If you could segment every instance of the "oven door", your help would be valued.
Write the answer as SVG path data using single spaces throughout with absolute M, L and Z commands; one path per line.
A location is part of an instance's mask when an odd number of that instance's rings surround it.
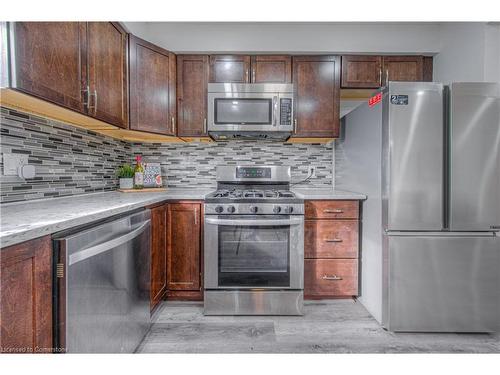
M 281 121 L 280 108 L 280 103 L 287 100 L 291 103 L 292 98 L 279 99 L 284 96 L 277 93 L 243 93 L 231 92 L 229 93 L 208 93 L 208 131 L 213 132 L 230 131 L 228 132 L 240 131 L 244 132 L 275 131 L 292 131 L 292 125 L 287 116 L 286 121 Z
M 205 289 L 253 289 L 257 288 L 274 289 L 303 289 L 303 262 L 304 220 L 302 216 L 269 215 L 247 216 L 205 216 L 205 251 L 204 255 L 205 265 Z

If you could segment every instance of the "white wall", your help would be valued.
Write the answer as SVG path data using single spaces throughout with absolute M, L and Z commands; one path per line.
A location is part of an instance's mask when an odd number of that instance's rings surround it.
M 440 53 L 434 57 L 434 80 L 439 82 L 448 83 L 455 81 L 500 81 L 500 25 L 481 23 L 449 23 L 441 25 Z
M 229 52 L 233 51 L 250 52 L 287 52 L 300 53 L 304 52 L 355 53 L 408 53 L 433 54 L 439 51 L 439 40 L 438 36 L 440 27 L 439 23 L 275 23 L 237 23 L 153 22 L 149 23 L 139 22 L 127 22 L 126 25 L 132 33 L 175 52 Z

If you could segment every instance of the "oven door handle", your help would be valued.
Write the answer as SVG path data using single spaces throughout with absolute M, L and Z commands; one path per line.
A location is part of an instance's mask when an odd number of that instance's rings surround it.
M 222 219 L 210 217 L 205 217 L 205 223 L 210 224 L 230 226 L 272 226 L 301 225 L 304 221 L 302 217 L 295 217 L 287 219 L 256 219 L 234 220 Z

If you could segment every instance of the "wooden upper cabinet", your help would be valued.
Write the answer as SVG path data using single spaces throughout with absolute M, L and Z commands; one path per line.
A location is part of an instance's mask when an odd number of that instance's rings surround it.
M 88 83 L 89 87 L 89 114 L 101 120 L 123 128 L 128 128 L 128 34 L 118 23 L 110 22 L 88 22 L 87 27 Z
M 342 56 L 342 71 L 341 86 L 344 88 L 377 88 L 381 86 L 382 82 L 382 56 Z
M 423 81 L 428 82 L 432 82 L 433 80 L 433 57 L 431 56 L 424 56 L 423 59 Z
M 134 130 L 170 135 L 174 134 L 176 110 L 175 105 L 175 55 L 170 52 L 132 35 L 129 40 L 130 88 L 130 128 Z
M 151 209 L 151 309 L 153 309 L 161 300 L 166 290 L 167 285 L 167 281 L 166 277 L 167 273 L 166 250 L 167 242 L 167 224 L 166 219 L 167 205 L 165 204 Z
M 295 94 L 295 125 L 293 137 L 337 137 L 339 133 L 340 85 L 340 57 L 336 56 L 293 56 L 293 79 Z
M 383 56 L 383 63 L 384 83 L 391 81 L 423 81 L 423 56 Z
M 167 224 L 168 228 L 167 237 L 167 286 L 168 290 L 194 291 L 201 289 L 201 203 L 170 203 L 168 206 Z
M 37 352 L 50 352 L 53 345 L 52 334 L 52 243 L 50 235 L 6 248 L 0 250 L 0 347 L 2 352 L 18 352 L 22 353 Z
M 246 55 L 210 55 L 210 71 L 209 80 L 213 83 L 250 83 L 250 56 Z
M 257 55 L 251 57 L 251 81 L 254 83 L 291 83 L 291 56 L 281 55 Z
M 207 136 L 207 90 L 209 70 L 209 57 L 206 55 L 177 55 L 177 104 L 178 126 L 178 136 L 192 137 Z
M 80 112 L 86 111 L 84 104 L 85 99 L 86 65 L 84 50 L 86 43 L 86 24 L 78 22 L 16 22 L 11 24 L 11 30 L 13 34 L 12 56 L 14 60 L 14 72 L 12 85 L 17 89 L 27 93 Z

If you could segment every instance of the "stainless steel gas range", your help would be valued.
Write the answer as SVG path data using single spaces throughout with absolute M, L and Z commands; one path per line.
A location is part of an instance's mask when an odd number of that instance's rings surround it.
M 303 299 L 304 225 L 304 203 L 290 191 L 290 166 L 221 166 L 217 168 L 217 191 L 205 197 L 204 253 L 204 315 L 302 315 Z

